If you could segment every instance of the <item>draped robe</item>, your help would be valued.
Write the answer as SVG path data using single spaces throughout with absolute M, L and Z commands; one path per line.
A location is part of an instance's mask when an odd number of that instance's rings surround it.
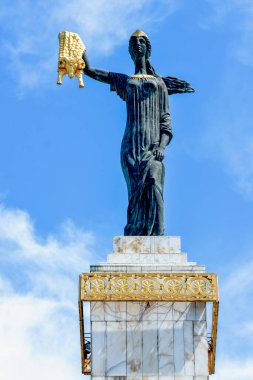
M 154 235 L 158 236 L 164 234 L 164 217 L 163 198 L 164 176 L 165 172 L 163 163 L 155 158 L 154 153 L 155 148 L 158 147 L 162 133 L 168 134 L 171 139 L 172 135 L 171 122 L 168 101 L 168 89 L 162 77 L 147 75 L 143 77 L 137 76 L 129 76 L 122 74 L 114 73 L 110 73 L 111 90 L 116 92 L 126 103 L 127 115 L 127 121 L 121 147 L 121 164 L 124 176 L 127 184 L 129 205 L 128 203 L 127 222 L 124 232 L 125 236 L 150 236 Z

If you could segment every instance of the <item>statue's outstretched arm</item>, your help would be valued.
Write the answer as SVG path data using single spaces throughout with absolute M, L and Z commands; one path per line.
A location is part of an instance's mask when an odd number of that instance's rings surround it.
M 109 72 L 104 70 L 98 69 L 96 69 L 91 66 L 88 58 L 86 53 L 85 51 L 82 57 L 86 65 L 83 71 L 84 71 L 85 74 L 94 79 L 102 82 L 110 84 L 110 79 Z

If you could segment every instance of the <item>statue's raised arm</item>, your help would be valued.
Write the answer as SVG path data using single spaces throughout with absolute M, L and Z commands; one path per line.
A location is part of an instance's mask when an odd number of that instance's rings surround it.
M 85 67 L 83 70 L 85 74 L 94 79 L 105 83 L 110 83 L 110 79 L 109 72 L 104 70 L 98 69 L 93 68 L 90 64 L 87 54 L 87 53 L 85 50 L 82 57 L 85 63 Z

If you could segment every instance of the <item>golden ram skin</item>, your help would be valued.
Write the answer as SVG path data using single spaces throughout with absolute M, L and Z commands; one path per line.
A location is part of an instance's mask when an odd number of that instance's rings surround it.
M 62 79 L 64 75 L 68 74 L 69 78 L 77 77 L 79 83 L 79 87 L 83 89 L 84 85 L 82 75 L 84 67 L 85 67 L 85 63 L 82 58 L 82 56 L 86 48 L 78 34 L 66 31 L 59 33 L 59 48 L 58 71 L 58 77 L 57 84 L 62 86 Z

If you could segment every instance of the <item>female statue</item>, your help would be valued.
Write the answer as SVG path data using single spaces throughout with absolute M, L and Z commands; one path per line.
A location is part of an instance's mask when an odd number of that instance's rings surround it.
M 172 139 L 172 132 L 168 101 L 168 94 L 194 91 L 187 82 L 171 77 L 162 78 L 156 74 L 150 62 L 151 46 L 149 39 L 144 32 L 138 30 L 131 35 L 129 43 L 129 52 L 135 64 L 135 74 L 130 76 L 92 68 L 85 52 L 83 58 L 86 64 L 84 71 L 85 74 L 99 81 L 110 84 L 111 91 L 115 91 L 126 103 L 127 113 L 127 121 L 121 147 L 121 163 L 123 172 L 127 185 L 129 201 L 127 215 L 127 223 L 124 230 L 125 236 L 159 236 L 164 234 L 163 188 L 164 184 L 164 166 L 163 161 L 165 149 Z

